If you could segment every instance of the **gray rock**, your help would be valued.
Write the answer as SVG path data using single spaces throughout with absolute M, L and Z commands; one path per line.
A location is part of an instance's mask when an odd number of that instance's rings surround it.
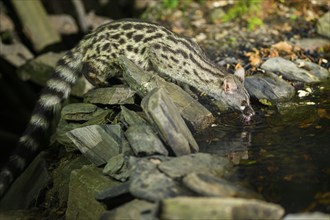
M 107 162 L 107 163 L 103 170 L 103 174 L 107 175 L 117 180 L 122 182 L 126 181 L 129 177 L 131 173 L 131 171 L 128 164 L 128 160 L 126 156 L 122 153 L 110 158 Z
M 298 59 L 294 61 L 299 67 L 305 69 L 315 76 L 319 78 L 321 80 L 325 80 L 329 78 L 329 71 L 326 69 L 317 64 L 313 63 L 309 61 L 305 61 L 300 59 Z M 330 42 L 329 45 L 330 47 Z
M 31 204 L 35 202 L 40 195 L 43 189 L 44 190 L 51 180 L 47 167 L 45 157 L 47 155 L 44 151 L 38 155 L 22 174 L 16 179 L 9 189 L 0 202 L 0 209 L 28 209 L 31 205 Z
M 107 205 L 107 208 L 110 209 L 120 205 L 133 199 L 129 192 L 129 187 L 130 183 L 128 182 L 127 182 L 108 188 L 104 189 L 96 194 L 96 200 L 97 200 Z
M 325 13 L 318 21 L 317 24 L 317 33 L 324 36 L 328 38 L 330 38 L 330 12 Z
M 1 40 L 0 43 L 0 48 L 1 48 L 0 52 L 0 56 L 15 67 L 19 67 L 25 64 L 31 60 L 34 56 L 33 54 L 25 45 L 14 40 L 15 41 L 10 44 L 4 44 Z M 3 12 L 1 17 L 2 21 L 4 19 Z M 0 26 L 4 26 L 5 22 L 0 24 L 2 25 Z M 26 68 L 26 71 L 28 71 L 28 68 Z M 0 31 L 3 32 L 5 31 Z
M 290 214 L 286 215 L 283 219 L 284 220 L 317 220 L 328 220 L 330 219 L 330 215 L 325 213 L 317 212 L 313 212 L 315 213 L 306 213 Z
M 124 86 L 111 86 L 113 87 L 100 88 L 92 90 L 85 94 L 84 98 L 84 102 L 87 102 L 95 104 L 115 105 L 116 104 L 134 104 L 134 98 L 135 92 L 128 87 Z
M 108 124 L 112 117 L 113 117 L 114 113 L 114 111 L 110 109 L 106 109 L 108 110 L 102 110 L 102 112 L 98 114 L 94 117 L 90 119 L 86 122 L 82 124 L 81 123 L 81 127 L 87 126 L 90 125 L 103 125 Z
M 193 195 L 190 191 L 180 186 L 180 184 L 157 169 L 157 163 L 160 162 L 156 159 L 148 158 L 150 159 L 141 159 L 135 164 L 135 168 L 130 178 L 130 185 L 129 190 L 135 197 L 149 201 L 159 201 L 165 198 L 173 197 L 181 195 Z
M 53 182 L 53 186 L 49 192 L 47 194 L 47 201 L 51 201 L 55 198 L 58 198 L 59 202 L 59 207 L 65 207 L 68 199 L 69 191 L 70 174 L 74 170 L 82 168 L 85 165 L 91 164 L 83 155 L 79 155 L 76 159 L 72 159 L 72 154 L 66 154 L 61 160 L 58 167 L 52 172 Z M 49 205 L 53 202 L 48 202 Z
M 294 63 L 281 57 L 275 57 L 269 59 L 261 65 L 261 68 L 267 71 L 273 72 L 277 72 L 282 75 L 287 79 L 295 81 L 299 81 L 309 83 L 315 82 L 319 82 L 320 80 L 318 77 L 313 75 L 308 71 L 304 69 L 300 68 Z
M 66 135 L 66 133 L 72 130 L 82 127 L 82 124 L 78 123 L 69 123 L 65 120 L 61 118 L 56 129 L 55 137 L 57 142 L 64 146 L 66 151 L 69 152 L 77 151 L 78 150 L 76 146 L 72 140 Z
M 54 70 L 55 67 L 58 60 L 64 56 L 64 52 L 60 53 L 54 53 L 50 52 L 41 55 L 21 66 L 17 71 L 18 76 L 24 81 L 29 80 L 39 85 L 40 85 L 44 86 Z
M 17 71 L 20 78 L 24 80 L 30 80 L 39 85 L 44 86 L 50 77 L 53 72 L 55 67 L 58 60 L 64 56 L 65 52 L 57 53 L 53 53 L 49 52 L 51 53 L 46 53 L 41 55 L 34 59 L 21 66 Z M 94 87 L 83 77 L 80 77 L 75 84 L 72 89 L 71 94 L 80 97 L 89 90 Z
M 122 106 L 121 107 L 121 115 L 123 119 L 121 120 L 124 121 L 126 124 L 131 125 L 136 125 L 143 124 L 147 125 L 148 124 L 147 121 L 140 116 L 139 115 L 138 113 L 127 109 L 126 107 Z
M 129 127 L 125 133 L 125 136 L 130 144 L 131 147 L 133 151 L 136 156 L 145 156 L 157 154 L 168 156 L 168 152 L 163 144 L 159 138 L 152 129 L 148 126 L 136 125 L 134 125 Z
M 210 112 L 180 87 L 172 83 L 166 81 L 155 73 L 149 72 L 144 71 L 126 58 L 122 57 L 119 62 L 122 62 L 123 69 L 124 71 L 123 76 L 125 80 L 133 90 L 134 90 L 142 97 L 146 96 L 148 92 L 152 91 L 155 88 L 162 88 L 167 91 L 168 94 L 171 98 L 178 109 L 178 111 L 187 122 L 197 131 L 203 130 L 211 124 L 215 120 L 211 112 Z
M 295 91 L 294 87 L 284 80 L 272 73 L 268 72 L 269 73 L 261 74 L 256 74 L 245 79 L 245 86 L 248 92 L 251 96 L 256 98 L 259 99 L 264 99 L 272 101 L 278 101 L 291 98 L 295 95 Z
M 138 220 L 136 219 L 143 220 L 156 220 L 157 209 L 158 205 L 157 204 L 141 200 L 136 199 L 123 205 L 110 211 L 105 212 L 101 217 L 100 220 Z
M 38 219 L 42 219 L 42 213 L 38 210 L 28 209 L 24 209 L 26 210 L 1 210 L 0 215 L 0 219 L 3 220 L 10 220 L 17 219 L 21 220 Z M 49 217 L 48 215 L 47 217 Z
M 91 125 L 100 125 L 109 123 L 110 117 L 114 114 L 112 110 L 105 110 L 101 109 L 100 111 L 96 110 L 95 112 L 90 114 L 86 113 L 83 112 L 80 116 L 76 116 L 73 114 L 67 117 L 67 119 L 80 118 L 88 119 L 89 120 L 83 123 L 77 122 L 70 120 L 70 122 L 69 122 L 62 117 L 61 118 L 56 129 L 56 133 L 55 137 L 58 142 L 63 145 L 64 145 L 67 152 L 71 152 L 77 150 L 77 148 L 73 141 L 66 135 L 66 133 L 77 128 L 79 128 Z M 76 105 L 74 108 L 78 107 L 80 105 Z M 85 111 L 87 111 L 82 109 L 80 112 Z M 69 114 L 63 113 L 62 114 L 68 115 Z M 78 103 L 81 104 L 85 104 L 87 103 Z M 88 105 L 92 105 L 93 104 L 86 104 Z
M 318 49 L 325 48 L 326 48 L 330 46 L 330 40 L 329 40 L 322 38 L 306 38 L 304 39 L 296 40 L 295 45 L 304 50 L 309 51 L 314 51 Z
M 232 167 L 232 163 L 226 158 L 220 156 L 203 153 L 197 153 L 195 154 L 191 154 L 176 158 L 172 158 L 171 160 L 160 163 L 158 167 L 163 173 L 172 178 L 180 178 L 184 176 L 194 172 L 205 173 L 213 174 L 220 177 L 226 174 Z
M 83 219 L 99 219 L 102 213 L 104 213 L 106 210 L 104 205 L 95 200 L 95 194 L 100 191 L 106 188 L 112 187 L 120 184 L 121 183 L 111 180 L 102 174 L 101 170 L 93 165 L 88 166 L 84 166 L 83 168 L 75 170 L 71 173 L 69 187 L 69 194 L 66 213 L 66 219 L 74 220 Z
M 64 120 L 75 121 L 87 121 L 97 116 L 104 111 L 103 109 L 99 108 L 95 105 L 88 103 L 73 103 L 65 106 L 63 108 L 61 112 L 61 116 Z
M 142 156 L 158 154 L 167 156 L 168 152 L 164 145 L 150 125 L 141 117 L 135 112 L 131 111 L 124 107 L 122 107 L 122 116 L 124 120 L 128 125 L 128 129 L 126 130 L 125 135 L 133 151 L 136 156 Z
M 184 177 L 183 180 L 184 185 L 201 196 L 218 197 L 229 197 L 252 198 L 260 198 L 262 197 L 256 194 L 256 193 L 235 185 L 221 178 L 219 178 L 209 174 L 195 173 L 191 173 Z
M 176 156 L 180 156 L 194 152 L 197 152 L 199 148 L 195 140 L 187 126 L 178 111 L 176 107 L 166 92 L 162 89 L 158 89 L 156 88 L 150 92 L 147 96 L 143 98 L 141 105 L 143 109 L 149 120 L 153 122 L 159 132 L 160 135 L 164 141 L 172 150 Z
M 229 220 L 240 219 L 249 219 L 272 220 L 280 220 L 284 213 L 284 210 L 281 206 L 274 204 L 252 199 L 230 198 L 203 198 L 181 197 L 162 200 L 160 218 L 168 220 L 175 219 L 206 219 L 210 220 L 212 219 L 216 220 L 223 219 Z
M 112 157 L 118 155 L 123 146 L 123 135 L 121 129 L 119 125 L 92 125 L 84 127 L 75 129 L 70 131 L 66 133 L 69 138 L 74 142 L 76 146 L 81 152 L 85 156 L 93 163 L 97 166 L 104 164 Z

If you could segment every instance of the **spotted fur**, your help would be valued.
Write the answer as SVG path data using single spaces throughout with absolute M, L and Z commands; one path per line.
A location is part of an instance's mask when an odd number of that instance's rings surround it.
M 219 100 L 223 101 L 233 108 L 238 110 L 248 117 L 255 113 L 250 105 L 249 97 L 243 85 L 244 77 L 229 74 L 223 69 L 212 63 L 205 55 L 200 47 L 192 40 L 179 36 L 162 26 L 147 22 L 135 20 L 120 20 L 103 25 L 88 35 L 74 48 L 70 51 L 59 61 L 52 77 L 47 83 L 37 103 L 27 126 L 6 166 L 0 171 L 0 195 L 3 195 L 13 181 L 25 168 L 40 150 L 41 146 L 40 140 L 44 137 L 47 130 L 49 130 L 51 118 L 60 110 L 61 104 L 69 95 L 72 87 L 81 74 L 95 86 L 108 86 L 108 79 L 121 73 L 118 63 L 118 56 L 124 56 L 146 71 L 152 71 L 156 74 L 187 84 L 196 88 Z

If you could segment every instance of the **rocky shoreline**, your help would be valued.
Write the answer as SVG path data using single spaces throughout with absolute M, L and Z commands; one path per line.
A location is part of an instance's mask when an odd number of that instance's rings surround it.
M 99 216 L 103 219 L 239 219 L 243 218 L 260 219 L 282 219 L 285 213 L 284 208 L 279 205 L 265 202 L 262 197 L 239 183 L 229 181 L 228 178 L 235 173 L 234 163 L 225 157 L 204 153 L 198 153 L 199 147 L 190 131 L 200 131 L 214 123 L 214 118 L 208 110 L 178 86 L 157 76 L 150 76 L 126 59 L 122 57 L 123 77 L 127 85 L 119 85 L 109 88 L 94 89 L 83 95 L 84 103 L 75 103 L 67 105 L 63 108 L 58 128 L 54 139 L 64 146 L 67 152 L 57 166 L 50 174 L 47 167 L 47 152 L 40 155 L 17 181 L 0 204 L 2 208 L 15 209 L 25 208 L 38 197 L 53 179 L 52 189 L 45 193 L 45 198 L 48 203 L 55 198 L 60 207 L 67 205 L 65 212 L 66 219 L 94 219 Z M 292 98 L 297 91 L 292 85 L 292 81 L 303 83 L 318 82 L 329 78 L 329 72 L 316 64 L 300 61 L 292 62 L 279 57 L 267 60 L 261 67 L 260 73 L 246 78 L 245 86 L 253 98 L 276 104 Z M 31 177 L 36 178 L 36 185 L 31 189 L 26 185 Z M 80 83 L 75 90 L 82 95 L 87 86 Z M 27 65 L 52 65 L 39 62 L 44 59 L 38 58 Z M 283 219 L 294 219 L 291 213 Z M 23 199 L 28 197 L 28 201 L 17 203 Z M 77 149 L 83 154 L 77 156 Z M 25 194 L 16 194 L 27 190 Z M 321 217 L 328 215 L 314 214 Z M 258 91 L 253 88 L 263 88 Z

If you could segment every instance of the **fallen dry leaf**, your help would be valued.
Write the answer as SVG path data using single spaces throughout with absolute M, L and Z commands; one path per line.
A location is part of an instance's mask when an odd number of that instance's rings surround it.
M 293 49 L 293 46 L 286 42 L 286 41 L 283 41 L 279 42 L 271 46 L 271 47 L 280 51 L 286 52 L 287 53 L 291 53 Z

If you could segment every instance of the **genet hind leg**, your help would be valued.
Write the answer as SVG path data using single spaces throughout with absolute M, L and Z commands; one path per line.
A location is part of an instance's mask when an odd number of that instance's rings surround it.
M 101 59 L 95 59 L 91 60 L 83 61 L 82 69 L 82 73 L 83 75 L 90 83 L 96 87 L 105 87 L 110 86 L 110 79 L 121 76 L 121 70 L 116 60 L 110 61 L 105 61 Z

